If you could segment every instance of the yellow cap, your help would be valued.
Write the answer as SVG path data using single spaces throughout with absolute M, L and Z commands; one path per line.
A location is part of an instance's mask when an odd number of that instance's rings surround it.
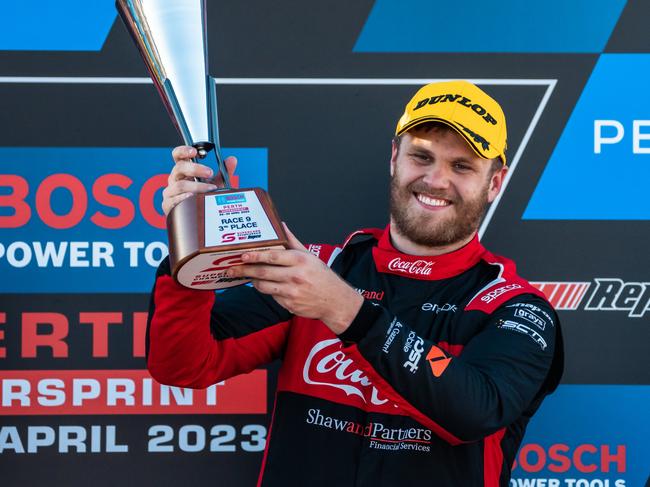
M 480 158 L 491 159 L 499 157 L 506 163 L 505 151 L 507 146 L 507 133 L 505 116 L 500 106 L 496 101 L 475 85 L 466 81 L 455 81 L 432 83 L 420 88 L 413 98 L 408 103 L 402 116 L 399 120 L 396 129 L 396 135 L 400 135 L 418 125 L 427 122 L 435 121 L 447 124 L 463 136 Z

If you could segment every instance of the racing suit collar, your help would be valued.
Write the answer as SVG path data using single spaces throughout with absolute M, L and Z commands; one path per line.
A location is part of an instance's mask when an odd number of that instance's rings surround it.
M 388 225 L 378 239 L 378 244 L 373 249 L 373 257 L 378 272 L 394 274 L 415 279 L 426 280 L 439 280 L 455 276 L 477 264 L 485 252 L 476 235 L 466 246 L 455 251 L 445 254 L 434 256 L 416 256 L 403 253 L 394 248 L 390 241 L 390 225 Z

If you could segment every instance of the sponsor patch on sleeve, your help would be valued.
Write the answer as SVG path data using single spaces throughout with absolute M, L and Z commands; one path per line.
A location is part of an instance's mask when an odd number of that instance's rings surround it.
M 552 326 L 554 326 L 554 322 L 550 315 L 543 309 L 539 307 L 529 303 L 516 303 L 507 306 L 507 308 L 518 308 L 515 312 L 515 316 L 521 317 L 525 315 L 534 320 L 540 320 L 544 324 L 540 327 L 543 331 L 547 322 Z M 525 309 L 529 313 L 517 313 L 520 309 Z
M 442 349 L 434 345 L 432 346 L 427 355 L 426 358 L 431 368 L 432 374 L 436 377 L 440 377 L 450 363 L 451 359 Z
M 543 351 L 547 348 L 547 343 L 543 337 L 536 331 L 530 327 L 522 323 L 510 320 L 499 320 L 498 328 L 506 330 L 510 330 L 516 332 L 526 335 L 531 338 L 534 342 L 538 344 Z
M 385 353 L 389 353 L 389 349 L 393 342 L 395 338 L 399 333 L 401 328 L 402 328 L 402 324 L 395 318 L 394 318 L 386 334 L 387 337 L 382 347 L 382 351 Z
M 424 352 L 424 340 L 416 335 L 415 331 L 410 331 L 407 337 L 402 351 L 407 355 L 407 359 L 402 366 L 412 373 L 415 373 L 419 367 L 419 363 Z

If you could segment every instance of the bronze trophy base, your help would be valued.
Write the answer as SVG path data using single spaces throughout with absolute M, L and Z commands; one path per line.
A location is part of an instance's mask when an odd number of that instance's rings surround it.
M 170 260 L 173 278 L 180 284 L 191 289 L 209 290 L 226 288 L 244 284 L 250 280 L 239 278 L 230 278 L 226 276 L 227 269 L 233 266 L 242 264 L 241 255 L 247 251 L 288 248 L 287 238 L 280 220 L 268 194 L 262 188 L 246 188 L 244 189 L 230 189 L 195 195 L 186 199 L 173 208 L 167 218 Z

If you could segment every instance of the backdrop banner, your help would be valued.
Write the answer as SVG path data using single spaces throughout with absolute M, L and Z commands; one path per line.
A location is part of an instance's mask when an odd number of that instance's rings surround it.
M 469 79 L 501 102 L 508 120 L 508 177 L 505 191 L 492 205 L 479 231 L 486 248 L 517 261 L 519 273 L 549 297 L 562 319 L 567 356 L 563 383 L 532 419 L 513 468 L 512 487 L 642 487 L 650 474 L 650 253 L 650 200 L 646 186 L 650 178 L 650 38 L 646 33 L 650 4 L 642 0 L 567 2 L 557 0 L 503 1 L 488 14 L 480 1 L 373 0 L 316 2 L 252 0 L 248 2 L 208 2 L 209 74 L 217 79 L 222 154 L 240 159 L 232 186 L 268 189 L 280 215 L 303 243 L 338 243 L 358 227 L 383 227 L 388 219 L 389 167 L 391 137 L 404 106 L 419 86 L 434 80 Z M 157 265 L 168 253 L 161 194 L 172 166 L 171 148 L 182 143 L 111 0 L 92 1 L 68 0 L 65 8 L 46 0 L 4 4 L 0 34 L 0 246 L 0 466 L 2 486 L 60 485 L 75 486 L 152 485 L 255 485 L 272 410 L 278 363 L 197 391 L 161 385 L 149 376 L 145 364 L 146 311 Z

